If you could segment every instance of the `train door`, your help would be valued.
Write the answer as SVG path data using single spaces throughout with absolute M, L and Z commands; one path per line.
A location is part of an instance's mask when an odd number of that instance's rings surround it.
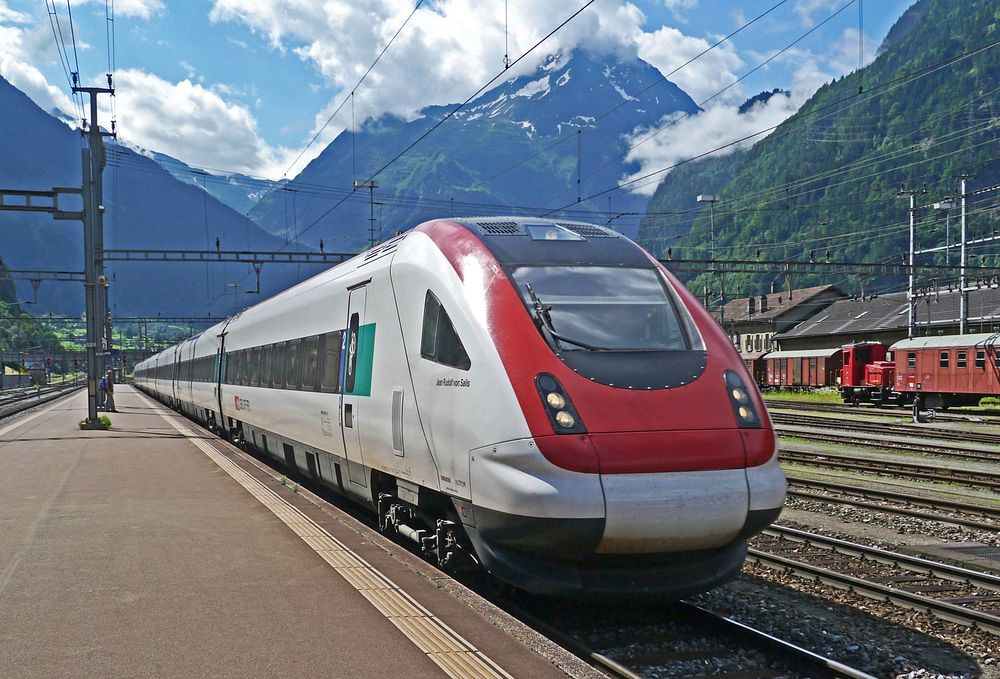
M 193 362 L 194 360 L 195 350 L 198 340 L 190 343 L 190 353 L 188 360 L 187 368 L 185 372 L 187 397 L 187 402 L 193 404 L 194 402 L 194 366 Z
M 178 383 L 181 378 L 179 366 L 181 358 L 181 350 L 179 345 L 172 351 L 172 363 L 170 369 L 170 387 L 171 403 L 173 407 L 177 407 L 180 401 L 180 396 Z
M 373 362 L 373 335 L 365 324 L 365 312 L 367 287 L 363 285 L 349 291 L 347 330 L 343 335 L 342 354 L 344 364 L 340 411 L 341 426 L 350 482 L 367 488 L 367 480 L 363 464 L 361 429 L 363 401 L 370 396 L 371 369 Z

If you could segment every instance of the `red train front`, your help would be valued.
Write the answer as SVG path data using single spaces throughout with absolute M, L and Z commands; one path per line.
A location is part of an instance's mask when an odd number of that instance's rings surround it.
M 745 557 L 746 539 L 776 519 L 783 502 L 786 482 L 777 462 L 774 434 L 760 395 L 724 332 L 686 288 L 641 248 L 613 231 L 588 224 L 506 218 L 429 221 L 414 231 L 429 236 L 457 273 L 465 303 L 486 328 L 510 384 L 496 384 L 498 403 L 511 388 L 530 436 L 492 442 L 470 452 L 472 502 L 454 501 L 479 559 L 497 576 L 531 591 L 559 594 L 654 594 L 675 598 L 716 586 L 736 576 Z

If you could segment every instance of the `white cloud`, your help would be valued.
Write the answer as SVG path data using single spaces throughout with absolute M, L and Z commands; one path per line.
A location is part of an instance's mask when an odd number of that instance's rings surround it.
M 160 13 L 164 10 L 164 3 L 160 0 L 115 0 L 114 5 L 115 17 L 132 18 L 147 20 Z M 103 6 L 105 0 L 76 0 L 75 4 L 79 6 L 89 4 Z
M 69 84 L 58 87 L 49 84 L 44 75 L 35 64 L 41 57 L 48 58 L 44 51 L 46 44 L 51 52 L 51 57 L 55 58 L 55 50 L 50 41 L 42 43 L 40 27 L 21 26 L 28 23 L 30 18 L 20 13 L 9 10 L 5 4 L 0 4 L 0 21 L 13 22 L 6 25 L 0 23 L 0 74 L 13 85 L 25 93 L 43 109 L 50 112 L 56 109 L 74 115 L 74 105 L 66 92 Z
M 828 13 L 838 9 L 844 4 L 843 0 L 797 0 L 793 6 L 793 11 L 799 16 L 803 26 L 808 27 L 814 26 L 817 22 L 813 15 L 818 11 L 822 11 Z
M 698 5 L 698 0 L 665 0 L 666 7 L 671 10 L 692 9 Z
M 628 140 L 629 144 L 640 144 L 629 152 L 628 160 L 639 164 L 640 169 L 621 181 L 628 181 L 700 156 L 709 151 L 726 146 L 710 155 L 726 155 L 751 146 L 769 135 L 772 128 L 793 114 L 822 86 L 835 78 L 858 68 L 858 30 L 849 27 L 843 31 L 830 52 L 820 55 L 805 49 L 790 49 L 775 60 L 793 65 L 792 80 L 788 96 L 776 95 L 742 115 L 736 109 L 747 98 L 739 86 L 734 87 L 698 115 L 665 119 L 654 129 L 636 129 Z M 715 78 L 711 83 L 712 69 L 703 74 L 701 82 L 691 80 L 692 75 L 699 72 L 698 60 L 672 78 L 698 102 L 697 91 L 714 94 L 717 85 L 730 83 L 738 77 L 731 72 L 721 73 L 727 64 L 716 65 Z M 665 173 L 629 186 L 629 190 L 648 195 L 652 194 Z M 657 34 L 666 31 L 679 50 L 696 39 L 669 33 L 674 29 L 660 29 Z M 874 41 L 865 35 L 863 63 L 867 65 L 874 57 Z M 755 61 L 763 61 L 772 55 L 749 52 Z M 731 64 L 733 68 L 740 65 L 733 53 Z M 671 52 L 671 46 L 660 45 L 668 56 Z M 664 66 L 644 56 L 663 71 Z
M 699 156 L 709 151 L 732 143 L 778 124 L 797 110 L 798 102 L 780 94 L 773 97 L 764 104 L 759 104 L 745 114 L 739 114 L 735 106 L 720 104 L 709 107 L 697 115 L 681 119 L 667 132 L 650 139 L 630 152 L 627 160 L 639 163 L 640 169 L 622 181 L 627 181 Z M 644 195 L 651 195 L 665 174 L 659 174 L 649 180 L 638 182 L 629 189 Z M 716 152 L 711 155 L 726 155 L 740 149 L 749 147 L 767 135 L 761 134 Z M 649 136 L 653 130 L 638 129 L 629 142 L 634 143 Z
M 245 106 L 227 101 L 219 93 L 187 79 L 174 83 L 140 70 L 126 69 L 118 72 L 116 103 L 118 118 L 126 122 L 121 132 L 128 141 L 143 147 L 167 153 L 197 167 L 216 168 L 264 176 L 279 176 L 290 150 L 268 146 L 258 135 L 256 118 Z M 106 108 L 102 113 L 102 120 L 106 120 L 110 113 Z M 100 105 L 109 106 L 105 98 Z
M 726 41 L 683 68 L 669 78 L 686 92 L 697 102 L 703 101 L 724 87 L 734 82 L 738 77 L 734 72 L 742 66 L 743 62 L 730 43 Z M 652 33 L 640 33 L 636 39 L 638 56 L 659 69 L 663 74 L 667 74 L 714 44 L 702 39 L 686 35 L 675 28 L 664 26 Z M 726 93 L 729 98 L 743 98 L 737 86 Z
M 504 44 L 504 4 L 459 0 L 441 0 L 421 6 L 355 95 L 356 123 L 387 112 L 411 120 L 425 105 L 463 101 L 503 68 Z M 372 0 L 364 5 L 336 0 L 320 3 L 297 0 L 216 0 L 210 15 L 214 21 L 240 22 L 267 39 L 273 49 L 292 52 L 311 65 L 338 91 L 337 102 L 343 99 L 412 10 L 412 2 L 400 0 Z M 547 55 L 582 43 L 594 51 L 616 51 L 634 57 L 634 43 L 645 17 L 634 4 L 626 3 L 597 3 L 584 10 L 523 63 L 503 75 L 507 78 L 533 71 Z M 569 16 L 574 5 L 524 2 L 508 5 L 509 55 L 514 60 Z M 350 125 L 349 105 L 334 123 L 339 128 Z M 329 106 L 316 117 L 314 132 L 326 121 L 333 107 Z
M 0 0 L 0 22 L 21 23 L 21 24 L 30 22 L 30 16 L 22 12 L 11 9 L 4 0 Z

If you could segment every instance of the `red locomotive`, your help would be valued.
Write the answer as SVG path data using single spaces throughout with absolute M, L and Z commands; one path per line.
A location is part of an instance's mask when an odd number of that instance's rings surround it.
M 899 405 L 905 404 L 904 395 L 895 390 L 895 364 L 892 360 L 887 345 L 879 342 L 864 342 L 842 346 L 841 392 L 844 402 L 858 404 L 863 402 L 867 403 Z

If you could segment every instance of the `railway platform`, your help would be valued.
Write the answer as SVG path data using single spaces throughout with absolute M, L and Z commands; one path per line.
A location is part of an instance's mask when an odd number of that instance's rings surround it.
M 108 431 L 80 431 L 76 425 L 86 412 L 85 394 L 78 392 L 0 426 L 0 677 L 210 677 L 506 677 L 595 676 L 590 667 L 488 604 L 414 555 L 290 483 L 264 465 L 124 384 L 117 391 L 118 410 Z

